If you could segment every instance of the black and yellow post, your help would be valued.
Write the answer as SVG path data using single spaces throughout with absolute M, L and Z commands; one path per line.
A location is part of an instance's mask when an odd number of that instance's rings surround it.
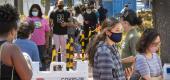
M 84 32 L 82 32 L 81 39 L 81 43 L 82 51 L 81 49 L 82 57 L 82 61 L 86 60 L 85 59 L 85 37 Z
M 52 58 L 51 62 L 57 61 L 56 60 L 57 52 L 55 48 L 55 46 L 53 46 L 52 51 Z
M 93 37 L 97 32 L 97 28 L 94 29 L 90 27 L 89 29 L 88 38 L 89 42 L 91 39 L 92 37 L 93 39 Z
M 57 53 L 58 61 L 59 62 L 61 62 L 61 50 L 59 49 Z
M 70 43 L 68 38 L 66 48 L 66 70 L 69 71 L 70 65 Z
M 74 40 L 71 36 L 70 41 L 70 67 L 72 70 L 74 65 L 73 64 L 74 60 L 73 62 L 74 54 L 74 49 L 73 51 L 74 47 L 73 49 L 74 45 Z

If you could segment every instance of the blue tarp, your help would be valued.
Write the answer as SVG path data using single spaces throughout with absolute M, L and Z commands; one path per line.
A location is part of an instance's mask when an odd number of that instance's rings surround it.
M 119 15 L 122 9 L 123 9 L 125 4 L 128 4 L 130 9 L 134 10 L 135 12 L 136 10 L 136 0 L 103 0 L 103 3 L 102 1 L 104 8 L 106 8 L 108 11 L 108 16 L 114 16 L 114 17 L 118 15 L 118 13 Z

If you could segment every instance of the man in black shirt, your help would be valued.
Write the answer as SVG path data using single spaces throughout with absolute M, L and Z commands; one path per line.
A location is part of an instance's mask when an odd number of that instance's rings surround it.
M 99 18 L 100 26 L 106 18 L 107 16 L 107 9 L 104 8 L 102 4 L 101 5 L 99 9 L 98 10 L 99 14 Z
M 96 29 L 97 21 L 98 23 L 97 18 L 97 17 L 96 13 L 92 11 L 91 7 L 89 7 L 85 10 L 87 11 L 83 14 L 84 21 L 84 25 L 83 28 L 85 36 L 85 46 L 87 46 L 88 42 L 89 32 L 91 28 L 91 31 L 94 31 Z M 91 36 L 95 33 L 93 32 Z
M 65 61 L 66 47 L 66 42 L 68 37 L 67 32 L 67 28 L 69 25 L 69 23 L 70 13 L 68 12 L 63 9 L 64 5 L 63 1 L 60 0 L 58 1 L 57 10 L 54 10 L 50 15 L 50 21 L 52 21 L 53 25 L 53 37 L 54 43 L 56 47 L 56 49 L 58 52 L 60 48 L 60 52 L 62 52 L 62 61 Z

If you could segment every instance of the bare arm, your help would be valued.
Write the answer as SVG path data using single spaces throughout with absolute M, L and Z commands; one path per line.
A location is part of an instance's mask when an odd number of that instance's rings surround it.
M 150 76 L 151 75 L 146 75 L 142 77 L 144 78 L 142 79 L 147 80 L 152 80 Z
M 126 58 L 124 58 L 120 61 L 124 64 L 127 63 L 131 63 L 135 62 L 135 57 L 134 56 L 130 56 Z
M 54 26 L 53 20 L 50 18 L 49 19 L 49 23 L 50 27 Z
M 11 59 L 12 63 L 15 68 L 16 71 L 21 79 L 22 80 L 31 80 L 32 76 L 32 72 L 27 63 L 23 55 L 17 46 L 12 44 L 7 45 L 5 46 L 6 48 L 5 49 L 7 50 L 3 50 L 6 52 L 11 54 Z

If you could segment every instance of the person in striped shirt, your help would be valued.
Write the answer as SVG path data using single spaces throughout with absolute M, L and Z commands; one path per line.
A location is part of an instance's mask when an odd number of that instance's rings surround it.
M 146 30 L 145 30 L 139 41 L 138 45 L 137 46 L 137 50 L 139 53 L 140 54 L 136 55 L 135 72 L 137 73 L 145 80 L 163 80 L 162 75 L 162 66 L 161 61 L 159 57 L 156 53 L 160 46 L 161 40 L 160 42 L 160 37 L 158 33 L 159 32 L 155 32 L 157 31 L 153 29 L 148 29 Z
M 115 19 L 109 20 L 111 19 L 107 19 L 108 24 L 107 25 L 107 26 L 101 33 L 96 36 L 95 37 L 93 41 L 90 45 L 87 51 L 89 58 L 90 65 L 92 66 L 93 72 L 93 79 L 96 80 L 126 80 L 125 77 L 120 57 L 116 44 L 121 41 L 122 35 L 122 25 Z

